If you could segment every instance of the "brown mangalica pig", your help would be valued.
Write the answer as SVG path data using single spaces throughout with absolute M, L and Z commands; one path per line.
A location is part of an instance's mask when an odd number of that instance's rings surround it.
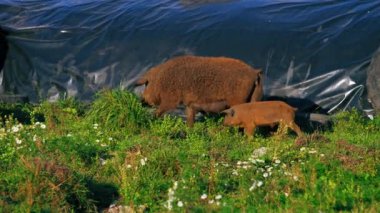
M 248 136 L 253 136 L 256 126 L 273 126 L 277 124 L 285 125 L 285 126 L 290 128 L 297 133 L 299 137 L 303 135 L 299 127 L 294 121 L 296 108 L 290 106 L 284 102 L 280 101 L 263 101 L 261 102 L 247 103 L 233 106 L 229 109 L 223 111 L 225 114 L 224 125 L 231 126 L 238 126 L 244 128 L 245 132 Z
M 189 126 L 193 125 L 195 114 L 200 111 L 209 112 L 220 112 L 230 106 L 253 101 L 257 101 L 261 99 L 263 91 L 261 71 L 253 68 L 240 60 L 223 57 L 180 56 L 169 60 L 152 68 L 139 79 L 137 80 L 136 85 L 146 84 L 142 96 L 145 102 L 152 106 L 159 106 L 155 113 L 159 116 L 168 111 L 177 108 L 178 105 L 182 104 L 186 106 L 186 110 L 187 122 Z

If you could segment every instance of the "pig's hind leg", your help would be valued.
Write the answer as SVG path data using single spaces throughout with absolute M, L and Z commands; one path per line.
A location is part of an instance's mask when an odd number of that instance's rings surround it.
M 292 121 L 288 123 L 289 128 L 291 128 L 295 133 L 296 131 L 297 136 L 299 137 L 303 136 L 303 134 L 298 125 L 293 121 Z

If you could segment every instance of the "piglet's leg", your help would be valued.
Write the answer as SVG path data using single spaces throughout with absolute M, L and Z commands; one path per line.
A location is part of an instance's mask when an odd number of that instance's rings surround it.
M 192 127 L 194 122 L 196 111 L 197 110 L 194 110 L 191 106 L 187 106 L 186 108 L 186 112 L 187 124 L 189 127 Z
M 293 121 L 291 121 L 288 126 L 294 131 L 297 133 L 298 137 L 304 136 L 303 135 L 303 134 L 298 125 Z

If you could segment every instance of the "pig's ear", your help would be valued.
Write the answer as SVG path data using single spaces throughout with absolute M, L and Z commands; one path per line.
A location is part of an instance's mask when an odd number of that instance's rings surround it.
M 137 86 L 145 84 L 145 86 L 148 82 L 148 79 L 144 76 L 140 78 L 136 81 L 135 85 Z

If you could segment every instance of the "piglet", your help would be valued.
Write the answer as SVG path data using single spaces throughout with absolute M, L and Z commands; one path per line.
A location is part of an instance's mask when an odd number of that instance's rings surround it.
M 236 105 L 222 112 L 225 114 L 224 125 L 231 126 L 238 126 L 244 128 L 245 132 L 248 136 L 253 136 L 256 126 L 273 126 L 277 124 L 282 124 L 296 132 L 299 137 L 303 135 L 299 127 L 294 121 L 296 108 L 290 106 L 284 102 L 280 101 L 264 101 L 260 102 L 254 102 Z

